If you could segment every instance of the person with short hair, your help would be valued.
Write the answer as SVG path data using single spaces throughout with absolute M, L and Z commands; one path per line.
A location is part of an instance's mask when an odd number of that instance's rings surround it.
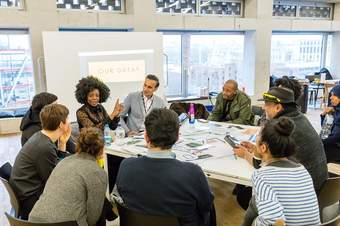
M 158 77 L 154 75 L 150 74 L 145 77 L 145 79 L 143 87 L 143 91 L 139 91 L 130 93 L 125 99 L 123 104 L 124 108 L 123 112 L 121 114 L 121 124 L 125 131 L 128 136 L 132 136 L 136 135 L 140 132 L 144 131 L 145 127 L 144 126 L 144 121 L 146 116 L 152 109 L 159 108 L 165 108 L 166 104 L 164 100 L 160 97 L 154 94 L 157 90 L 160 84 Z
M 327 159 L 327 162 L 340 162 L 340 85 L 336 85 L 338 86 L 333 87 L 330 93 L 330 102 L 332 106 L 325 109 L 323 113 L 321 114 L 322 122 L 327 114 L 332 114 L 334 118 L 333 123 L 331 127 L 331 131 L 328 137 L 322 140 L 324 146 Z
M 33 98 L 31 107 L 29 109 L 23 117 L 21 122 L 20 129 L 22 131 L 21 140 L 21 145 L 23 146 L 33 134 L 42 129 L 42 127 L 40 119 L 40 113 L 43 107 L 50 104 L 58 102 L 57 101 L 57 96 L 51 93 L 45 92 L 41 92 L 43 93 L 36 94 Z M 71 153 L 75 153 L 75 146 L 74 142 L 71 136 L 70 138 L 67 142 L 66 146 L 66 150 Z
M 123 109 L 118 98 L 115 104 L 114 109 L 110 115 L 107 112 L 101 103 L 106 102 L 110 94 L 110 90 L 108 86 L 99 79 L 93 76 L 88 76 L 80 80 L 76 86 L 75 94 L 77 101 L 81 104 L 83 104 L 81 108 L 78 109 L 76 113 L 79 129 L 91 127 L 96 127 L 103 131 L 106 124 L 108 124 L 109 128 L 113 130 L 117 128 L 119 120 L 120 120 L 119 116 Z
M 254 171 L 251 179 L 253 186 L 253 197 L 246 214 L 243 226 L 258 225 L 272 225 L 279 220 L 283 220 L 286 225 L 296 225 L 307 226 L 320 224 L 318 200 L 313 186 L 313 182 L 308 172 L 303 165 L 299 164 L 288 159 L 294 152 L 296 147 L 292 135 L 295 126 L 293 121 L 286 117 L 282 117 L 267 122 L 261 130 L 257 138 L 254 154 L 257 158 L 262 159 L 262 167 Z
M 253 115 L 251 109 L 251 101 L 249 97 L 243 92 L 238 89 L 238 83 L 234 80 L 229 80 L 224 83 L 223 90 L 216 98 L 216 103 L 212 112 L 208 118 L 208 120 L 215 121 L 232 123 L 236 124 L 240 124 L 249 125 L 253 123 Z
M 154 109 L 145 117 L 145 139 L 148 149 L 147 155 L 142 157 L 134 158 L 129 158 L 122 161 L 118 172 L 115 189 L 111 196 L 127 208 L 139 213 L 164 216 L 171 216 L 179 218 L 180 225 L 184 226 L 193 225 L 209 225 L 210 213 L 213 203 L 213 196 L 210 190 L 205 176 L 202 170 L 198 165 L 187 162 L 182 162 L 176 159 L 175 153 L 170 150 L 178 139 L 179 133 L 179 122 L 177 114 L 174 111 L 166 109 Z
M 71 134 L 71 128 L 68 120 L 69 110 L 64 105 L 58 104 L 51 104 L 45 106 L 40 113 L 40 120 L 42 124 L 42 130 L 37 132 L 27 141 L 18 154 L 15 160 L 9 182 L 17 197 L 20 205 L 19 216 L 23 219 L 27 219 L 29 214 L 35 203 L 39 198 L 50 175 L 57 163 L 59 158 L 67 156 L 66 149 L 66 144 Z M 58 146 L 59 147 L 54 143 L 58 142 Z
M 76 220 L 79 226 L 92 226 L 96 224 L 102 212 L 107 184 L 107 177 L 105 172 L 99 166 L 96 162 L 103 154 L 104 142 L 102 132 L 97 128 L 84 128 L 77 139 L 76 154 L 73 155 L 61 161 L 55 168 L 48 179 L 43 192 L 39 199 L 34 206 L 29 216 L 30 222 L 45 223 L 51 223 Z

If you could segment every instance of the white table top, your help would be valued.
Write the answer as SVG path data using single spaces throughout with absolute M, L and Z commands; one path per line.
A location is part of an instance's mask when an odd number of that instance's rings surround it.
M 180 133 L 180 139 L 173 148 L 173 150 L 176 154 L 176 158 L 182 161 L 186 161 L 191 162 L 200 166 L 208 177 L 225 181 L 242 184 L 250 186 L 251 184 L 250 180 L 253 169 L 245 160 L 234 156 L 231 146 L 224 142 L 224 137 L 227 131 L 228 132 L 237 139 L 242 140 L 249 138 L 249 134 L 254 132 L 258 127 L 243 126 L 235 125 L 224 123 L 205 123 L 197 122 L 194 126 L 187 124 L 181 126 Z M 110 145 L 105 147 L 105 164 L 104 168 L 107 169 L 106 155 L 113 155 L 126 158 L 129 157 L 146 154 L 147 149 L 142 147 L 145 143 L 141 136 L 134 138 L 126 138 L 118 140 Z M 204 143 L 200 147 L 194 148 L 190 148 L 188 144 Z M 208 158 L 200 159 L 199 155 L 207 155 L 205 154 L 213 155 Z M 200 148 L 204 150 L 196 150 Z

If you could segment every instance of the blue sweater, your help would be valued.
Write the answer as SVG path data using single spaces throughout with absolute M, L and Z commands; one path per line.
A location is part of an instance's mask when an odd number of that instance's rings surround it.
M 166 159 L 143 157 L 126 159 L 122 161 L 118 174 L 116 183 L 118 192 L 129 209 L 141 213 L 153 215 L 174 216 L 178 217 L 182 226 L 193 226 L 204 225 L 213 204 L 213 196 L 210 191 L 206 178 L 200 167 L 191 163 L 183 162 L 173 159 Z

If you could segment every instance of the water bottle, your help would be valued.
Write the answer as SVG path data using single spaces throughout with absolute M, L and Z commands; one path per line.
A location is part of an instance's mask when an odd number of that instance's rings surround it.
M 194 124 L 195 122 L 195 111 L 194 104 L 192 103 L 190 103 L 189 112 L 188 111 L 189 117 L 189 122 L 190 124 Z
M 331 132 L 332 127 L 334 120 L 334 119 L 333 115 L 328 114 L 325 116 L 324 123 L 324 124 L 320 133 L 320 135 L 321 139 L 325 139 L 328 138 L 328 137 Z
M 110 129 L 108 125 L 109 124 L 105 124 L 104 131 L 104 141 L 105 145 L 110 145 L 112 142 L 112 137 L 110 135 Z
M 125 137 L 125 132 L 124 127 L 123 129 L 119 123 L 115 131 L 116 137 L 118 139 L 126 138 Z

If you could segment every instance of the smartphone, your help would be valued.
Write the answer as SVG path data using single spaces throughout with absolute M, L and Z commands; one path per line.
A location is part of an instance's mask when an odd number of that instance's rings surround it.
M 236 144 L 232 138 L 231 139 L 230 135 L 226 135 L 224 138 L 225 141 L 233 148 L 235 148 L 237 144 Z

